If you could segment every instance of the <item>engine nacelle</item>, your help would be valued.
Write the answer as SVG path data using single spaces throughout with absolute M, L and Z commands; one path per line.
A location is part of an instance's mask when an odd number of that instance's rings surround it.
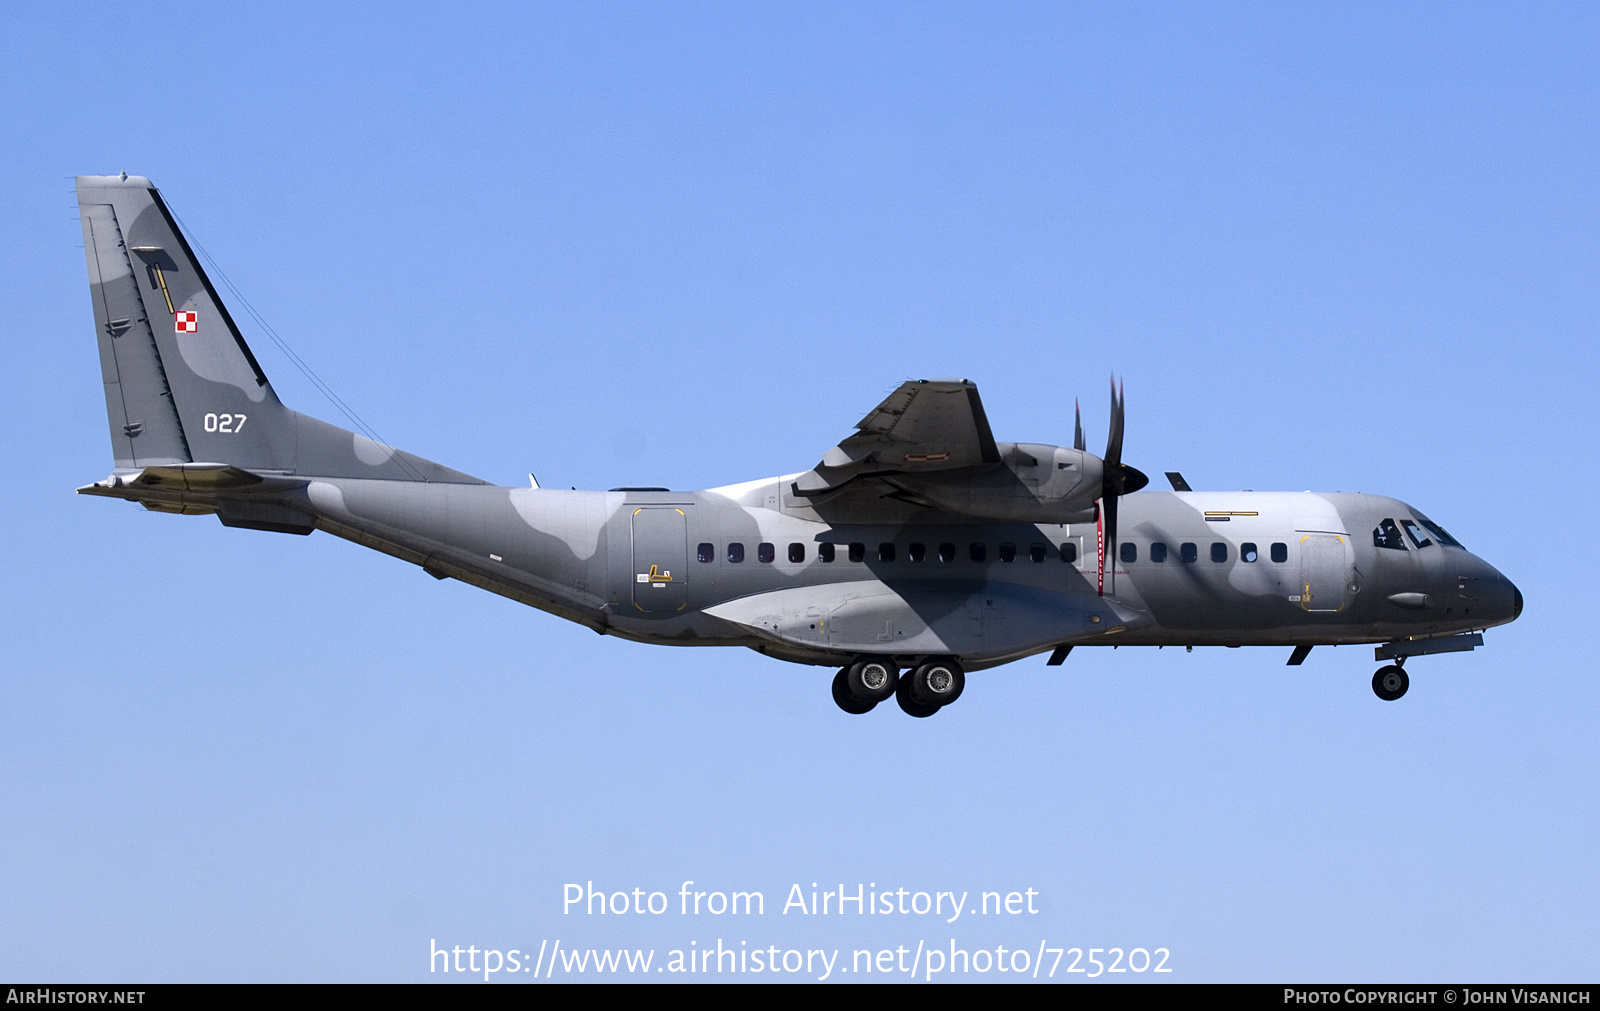
M 879 477 L 913 500 L 942 511 L 978 519 L 1021 522 L 1056 523 L 1088 522 L 1095 517 L 1095 502 L 1102 493 L 1103 461 L 1097 456 L 1075 449 L 1053 445 L 1000 443 L 1001 464 L 913 474 L 901 473 Z

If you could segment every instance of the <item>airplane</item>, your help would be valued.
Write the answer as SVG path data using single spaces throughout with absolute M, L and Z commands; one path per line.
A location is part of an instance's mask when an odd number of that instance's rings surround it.
M 1486 629 L 1516 620 L 1524 606 L 1519 589 L 1423 513 L 1394 498 L 1354 493 L 1192 491 L 1179 472 L 1167 473 L 1172 491 L 1149 491 L 1147 476 L 1121 461 L 1125 400 L 1114 382 L 1107 451 L 1089 454 L 1078 414 L 1073 447 L 995 441 L 975 384 L 962 378 L 904 381 L 810 470 L 690 493 L 648 486 L 581 491 L 498 486 L 284 407 L 162 199 L 148 179 L 124 174 L 76 179 L 114 459 L 114 473 L 78 493 L 129 500 L 159 513 L 214 514 L 226 526 L 303 535 L 318 529 L 411 562 L 436 579 L 454 578 L 622 639 L 675 646 L 740 646 L 792 663 L 833 668 L 833 700 L 846 713 L 863 714 L 891 697 L 911 717 L 930 717 L 962 696 L 966 675 L 1044 653 L 1057 666 L 1078 646 L 1290 646 L 1289 665 L 1300 665 L 1315 645 L 1375 644 L 1374 694 L 1391 702 L 1407 693 L 1407 657 L 1474 650 Z

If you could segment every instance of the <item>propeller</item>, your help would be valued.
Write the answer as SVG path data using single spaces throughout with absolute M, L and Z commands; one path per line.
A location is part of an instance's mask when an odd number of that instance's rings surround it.
M 1101 500 L 1102 541 L 1099 552 L 1099 591 L 1103 596 L 1105 559 L 1108 552 L 1115 558 L 1117 547 L 1118 500 L 1120 496 L 1138 491 L 1148 484 L 1148 476 L 1121 462 L 1124 427 L 1124 394 L 1113 377 L 1111 383 L 1111 418 L 1106 452 L 1103 458 Z M 1082 442 L 1081 419 L 1078 424 L 1077 441 Z M 1115 566 L 1113 561 L 1113 590 Z

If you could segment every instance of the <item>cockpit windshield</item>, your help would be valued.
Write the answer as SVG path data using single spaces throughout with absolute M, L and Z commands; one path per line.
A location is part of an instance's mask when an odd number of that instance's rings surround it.
M 1413 508 L 1412 514 L 1416 521 L 1420 524 L 1439 541 L 1443 544 L 1455 547 L 1463 547 L 1458 541 L 1440 526 Z M 1408 524 L 1408 534 L 1411 532 Z
M 1433 540 L 1419 528 L 1416 522 L 1409 520 L 1401 520 L 1401 525 L 1414 546 L 1420 548 L 1434 544 Z

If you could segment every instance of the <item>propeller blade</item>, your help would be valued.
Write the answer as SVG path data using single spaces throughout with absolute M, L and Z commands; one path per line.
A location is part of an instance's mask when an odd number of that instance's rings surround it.
M 1121 463 L 1121 458 L 1125 420 L 1125 391 L 1112 379 L 1112 392 L 1111 424 L 1103 466 L 1102 496 L 1108 499 L 1140 490 L 1148 484 L 1148 477 L 1136 469 Z
M 1105 461 L 1114 468 L 1120 464 L 1124 425 L 1124 406 L 1114 377 L 1111 383 L 1111 419 L 1106 452 L 1104 456 Z
M 1105 526 L 1103 564 L 1109 563 L 1111 571 L 1111 590 L 1115 596 L 1115 574 L 1117 562 L 1117 535 L 1118 498 L 1115 494 L 1106 496 L 1103 502 L 1102 513 Z
M 1102 464 L 1101 508 L 1100 515 L 1103 526 L 1101 535 L 1102 547 L 1101 555 L 1100 590 L 1103 595 L 1104 569 L 1108 555 L 1112 571 L 1112 589 L 1115 593 L 1115 569 L 1118 550 L 1117 532 L 1118 500 L 1120 496 L 1140 490 L 1148 484 L 1148 477 L 1136 469 L 1122 463 L 1121 458 L 1125 421 L 1125 388 L 1120 388 L 1114 376 L 1111 381 L 1111 420 L 1106 452 Z
M 1118 505 L 1118 496 L 1110 495 L 1103 501 L 1103 508 L 1105 523 L 1105 531 L 1106 549 L 1114 574 L 1116 559 L 1117 541 Z
M 1075 397 L 1075 427 L 1074 448 L 1080 451 L 1086 451 L 1086 441 L 1083 430 L 1081 418 L 1081 411 L 1079 403 Z

